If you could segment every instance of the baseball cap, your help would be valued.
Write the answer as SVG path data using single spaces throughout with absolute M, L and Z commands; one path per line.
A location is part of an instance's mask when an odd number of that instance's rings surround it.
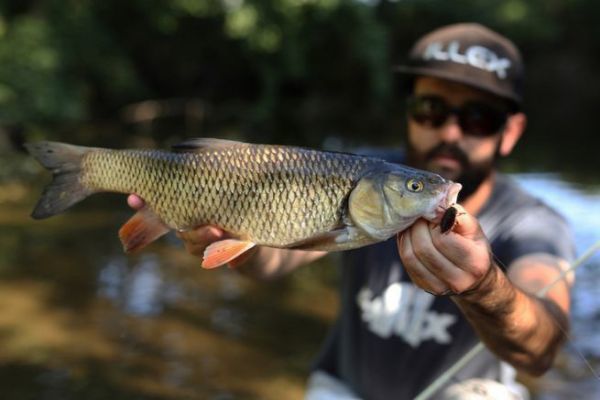
M 394 71 L 407 74 L 430 76 L 464 84 L 480 89 L 513 101 L 517 105 L 521 105 L 523 92 L 524 68 L 519 50 L 509 39 L 477 23 L 459 23 L 440 28 L 424 36 L 416 42 L 410 52 L 406 65 L 398 65 L 394 67 Z

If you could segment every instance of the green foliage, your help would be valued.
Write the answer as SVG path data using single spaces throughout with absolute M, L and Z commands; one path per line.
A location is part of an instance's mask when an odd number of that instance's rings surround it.
M 63 78 L 64 72 L 60 57 L 55 46 L 51 42 L 48 22 L 36 16 L 23 16 L 10 23 L 4 22 L 2 29 L 2 38 L 0 42 L 0 117 L 3 121 L 12 122 L 24 121 L 28 119 L 38 120 L 83 118 L 84 114 L 84 105 L 81 93 L 77 86 L 72 80 Z
M 527 108 L 531 117 L 530 131 L 539 137 L 553 136 L 558 143 L 567 144 L 560 131 L 576 132 L 570 138 L 583 138 L 593 122 L 581 112 L 592 109 L 600 81 L 595 72 L 600 41 L 600 29 L 596 19 L 600 6 L 591 0 L 395 0 L 136 0 L 17 0 L 0 2 L 0 117 L 3 124 L 31 126 L 57 135 L 63 127 L 89 123 L 122 126 L 121 113 L 126 105 L 149 99 L 200 99 L 205 106 L 201 134 L 231 136 L 266 142 L 321 145 L 324 137 L 334 136 L 358 143 L 398 143 L 401 139 L 401 111 L 396 102 L 391 65 L 402 61 L 416 37 L 438 26 L 459 21 L 478 21 L 511 37 L 522 50 L 528 69 Z M 559 145 L 549 160 L 574 151 Z M 533 154 L 540 142 L 533 140 L 523 148 Z M 169 129 L 186 129 L 176 124 Z

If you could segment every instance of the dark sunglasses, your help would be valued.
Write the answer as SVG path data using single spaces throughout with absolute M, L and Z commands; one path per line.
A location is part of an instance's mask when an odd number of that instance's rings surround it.
M 436 128 L 442 126 L 452 114 L 457 116 L 458 124 L 463 132 L 468 135 L 479 137 L 487 137 L 498 133 L 505 124 L 509 115 L 509 111 L 504 111 L 491 105 L 481 102 L 470 101 L 459 107 L 453 107 L 446 102 L 443 98 L 436 96 L 412 96 L 408 98 L 407 109 L 409 117 L 420 124 L 431 126 Z

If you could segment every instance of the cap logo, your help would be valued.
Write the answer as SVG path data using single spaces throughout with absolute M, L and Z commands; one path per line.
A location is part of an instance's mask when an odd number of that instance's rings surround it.
M 460 42 L 456 41 L 449 42 L 445 50 L 444 44 L 439 42 L 430 43 L 425 50 L 422 57 L 426 60 L 450 61 L 460 64 L 467 64 L 473 67 L 496 73 L 499 79 L 505 79 L 507 76 L 507 70 L 512 65 L 509 59 L 500 57 L 491 50 L 483 46 L 478 45 L 470 46 L 461 54 L 460 49 Z

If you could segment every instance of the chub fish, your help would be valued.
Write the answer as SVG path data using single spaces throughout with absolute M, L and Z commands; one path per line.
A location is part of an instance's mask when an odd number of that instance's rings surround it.
M 202 225 L 215 225 L 230 233 L 231 238 L 213 243 L 206 250 L 203 265 L 206 269 L 223 265 L 256 245 L 284 248 L 336 251 L 350 249 L 385 240 L 413 224 L 418 218 L 439 219 L 447 207 L 455 202 L 460 186 L 435 174 L 369 157 L 286 146 L 260 145 L 217 139 L 202 138 L 188 141 L 173 147 L 171 151 L 149 150 L 116 150 L 84 147 L 54 142 L 39 142 L 26 144 L 27 149 L 42 165 L 53 173 L 53 180 L 45 189 L 32 214 L 34 219 L 43 219 L 60 213 L 93 193 L 102 192 L 135 193 L 144 199 L 146 205 L 133 216 L 118 232 L 126 252 L 141 249 L 172 229 L 183 231 Z

